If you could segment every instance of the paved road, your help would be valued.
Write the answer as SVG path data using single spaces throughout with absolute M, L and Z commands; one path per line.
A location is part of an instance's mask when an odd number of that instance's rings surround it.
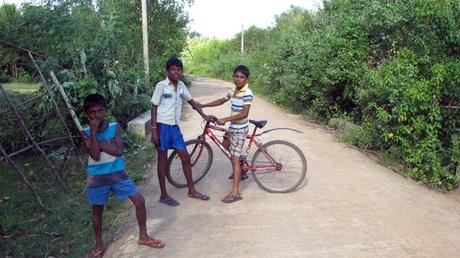
M 232 182 L 226 178 L 231 170 L 230 162 L 214 147 L 214 162 L 208 175 L 197 185 L 198 189 L 211 195 L 212 199 L 208 203 L 187 198 L 185 189 L 168 188 L 170 192 L 182 204 L 177 207 L 168 207 L 158 202 L 159 194 L 155 165 L 142 192 L 147 199 L 148 215 L 148 225 L 152 234 L 166 241 L 167 246 L 161 250 L 137 246 L 137 228 L 134 216 L 130 215 L 129 221 L 121 231 L 120 238 L 109 246 L 105 257 L 460 257 L 460 200 L 458 192 L 446 194 L 436 192 L 403 177 L 380 165 L 362 153 L 337 141 L 333 134 L 277 107 L 257 96 L 249 114 L 252 119 L 265 118 L 270 121 L 265 128 L 289 127 L 301 130 L 304 134 L 288 133 L 270 133 L 263 141 L 273 138 L 283 138 L 295 142 L 307 155 L 308 164 L 307 181 L 295 192 L 284 194 L 273 194 L 263 191 L 252 179 L 242 182 L 242 193 L 244 200 L 231 204 L 222 204 L 221 199 L 230 188 Z M 205 102 L 224 95 L 233 84 L 213 79 L 198 79 L 193 82 L 192 93 L 198 101 Z M 187 140 L 196 137 L 201 129 L 199 116 L 189 109 L 182 127 Z M 218 115 L 228 114 L 228 105 L 222 108 L 206 109 Z

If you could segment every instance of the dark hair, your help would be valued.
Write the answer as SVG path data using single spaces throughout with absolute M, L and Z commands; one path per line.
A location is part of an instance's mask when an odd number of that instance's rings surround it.
M 96 93 L 97 94 L 91 94 L 86 96 L 84 100 L 84 104 L 83 107 L 84 111 L 86 111 L 91 108 L 95 106 L 101 106 L 107 109 L 107 103 L 105 98 L 101 95 Z
M 248 68 L 244 65 L 239 65 L 235 67 L 233 75 L 234 74 L 237 72 L 240 72 L 245 75 L 247 76 L 245 77 L 249 77 L 250 73 Z
M 182 68 L 183 68 L 183 63 L 178 59 L 174 57 L 173 57 L 169 59 L 166 64 L 166 68 L 168 71 L 171 66 L 176 66 Z

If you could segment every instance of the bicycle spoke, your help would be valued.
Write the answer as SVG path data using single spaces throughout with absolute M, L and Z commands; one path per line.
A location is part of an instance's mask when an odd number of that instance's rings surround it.
M 264 145 L 267 154 L 259 151 L 253 156 L 253 166 L 260 167 L 272 165 L 277 165 L 281 166 L 281 170 L 271 170 L 255 171 L 253 172 L 256 182 L 264 189 L 271 192 L 287 192 L 296 188 L 301 182 L 305 176 L 306 170 L 306 160 L 302 152 L 293 144 L 283 141 L 273 141 Z M 278 164 L 272 164 L 269 157 L 274 160 Z
M 203 144 L 200 140 L 191 140 L 186 143 L 187 150 L 190 156 L 190 160 L 192 167 L 192 172 L 193 182 L 195 183 L 202 179 L 208 171 L 211 164 L 213 158 L 212 151 L 210 147 L 207 143 Z M 177 187 L 185 187 L 187 186 L 185 177 L 183 171 L 182 164 L 181 160 L 175 151 L 171 155 L 168 160 L 168 166 L 167 175 L 168 181 L 172 184 Z

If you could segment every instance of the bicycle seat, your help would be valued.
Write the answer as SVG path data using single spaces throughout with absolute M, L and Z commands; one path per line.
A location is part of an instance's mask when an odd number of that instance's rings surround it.
M 253 124 L 258 128 L 262 128 L 266 125 L 267 121 L 268 120 L 258 120 L 260 121 L 253 120 L 249 120 L 249 122 Z

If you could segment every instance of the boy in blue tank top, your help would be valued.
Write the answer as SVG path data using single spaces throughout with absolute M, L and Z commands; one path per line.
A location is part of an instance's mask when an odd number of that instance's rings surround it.
M 109 123 L 103 119 L 106 114 L 107 106 L 105 98 L 98 94 L 91 94 L 86 97 L 84 101 L 84 110 L 90 121 L 90 126 L 84 129 L 82 137 L 84 147 L 89 155 L 87 169 L 87 183 L 86 190 L 88 203 L 92 206 L 92 219 L 96 242 L 95 248 L 89 253 L 88 257 L 101 257 L 104 252 L 104 247 L 102 239 L 102 216 L 104 207 L 111 191 L 117 199 L 130 199 L 136 209 L 136 215 L 140 229 L 138 244 L 149 246 L 155 248 L 161 248 L 166 245 L 160 240 L 149 237 L 147 233 L 145 200 L 137 188 L 127 175 L 125 169 L 125 160 L 123 154 L 123 146 L 121 136 L 121 129 L 117 123 Z

